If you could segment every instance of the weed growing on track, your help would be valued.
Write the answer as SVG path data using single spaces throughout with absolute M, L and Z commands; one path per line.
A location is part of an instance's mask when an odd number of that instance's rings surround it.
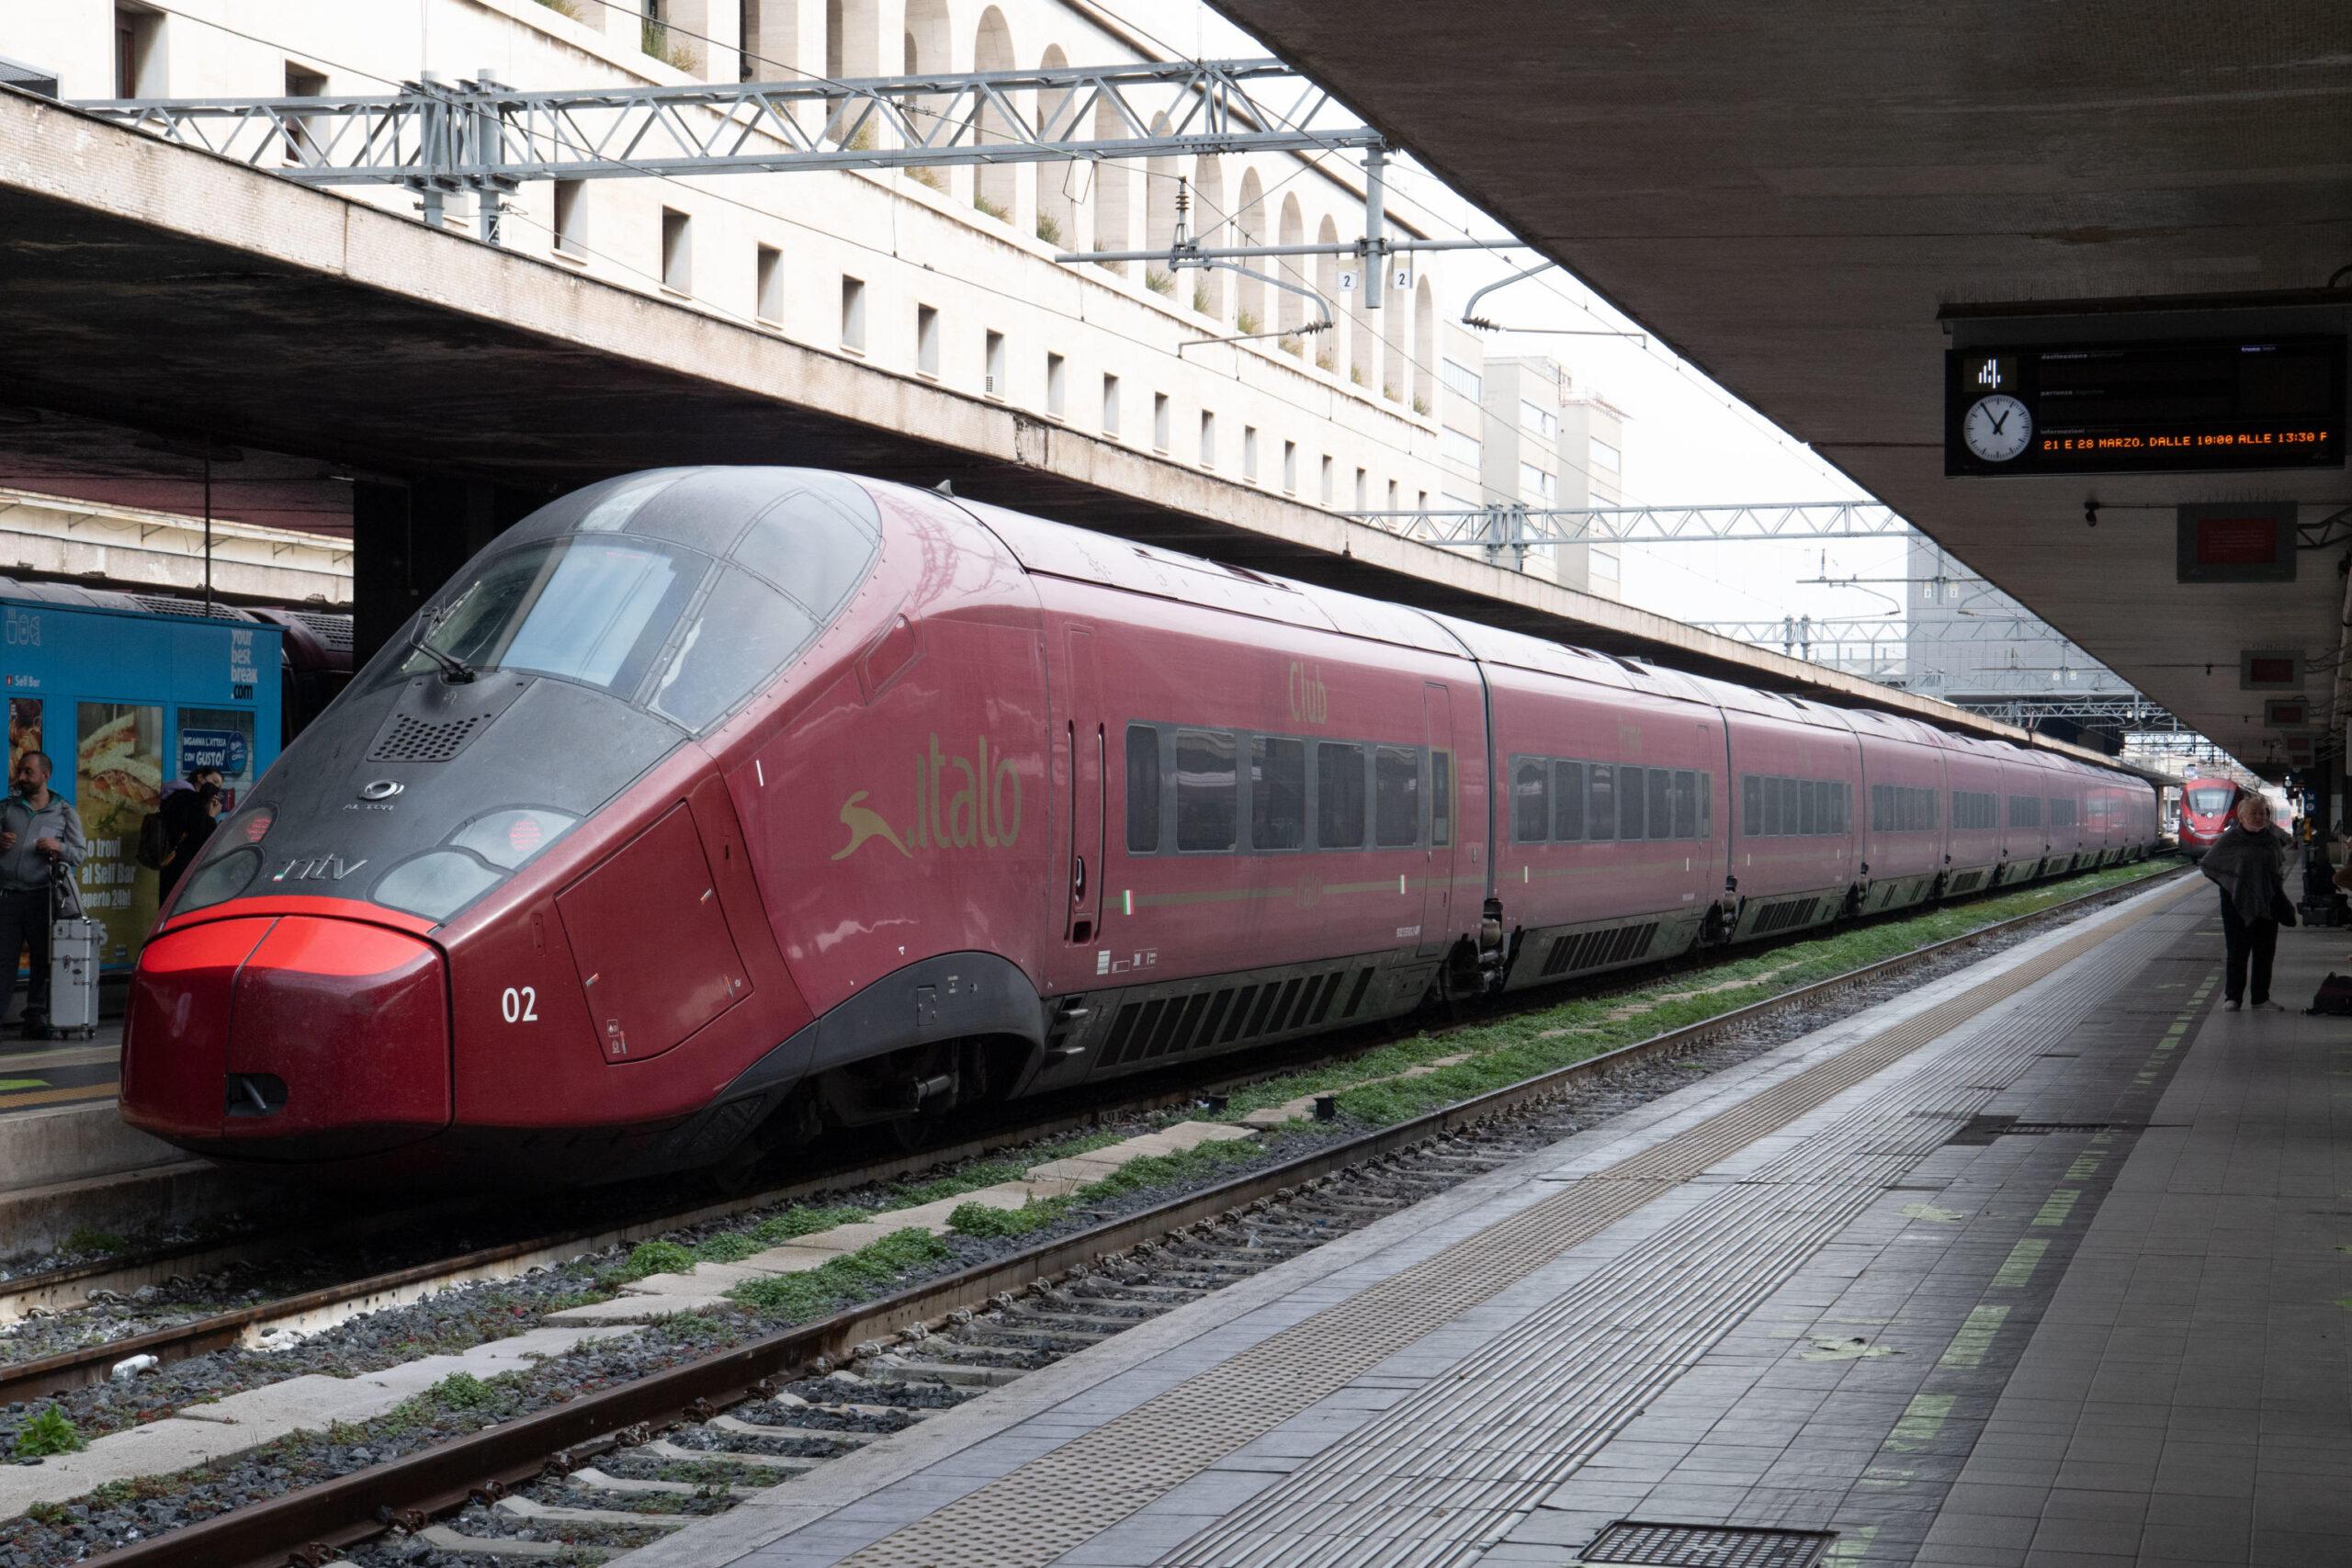
M 1027 1235 L 1060 1218 L 1073 1203 L 1070 1197 L 1042 1199 L 1033 1197 L 1021 1207 L 1009 1209 L 975 1201 L 961 1204 L 949 1214 L 948 1224 L 956 1234 L 980 1238 L 1007 1238 Z
M 1223 1119 L 1235 1122 L 1250 1111 L 1319 1092 L 1338 1090 L 1340 1113 L 1360 1122 L 1385 1125 L 1775 997 L 1817 981 L 2062 902 L 2123 886 L 2172 868 L 2170 861 L 2153 861 L 1781 948 L 1661 980 L 1630 993 L 1579 998 L 1555 1007 L 1435 1036 L 1426 1034 L 1366 1054 L 1350 1062 L 1283 1077 L 1233 1093 Z M 1471 1059 L 1408 1080 L 1396 1076 L 1437 1058 L 1467 1054 Z
M 38 1460 L 85 1450 L 88 1443 L 78 1428 L 53 1404 L 33 1416 L 18 1430 L 13 1449 L 14 1458 L 19 1461 Z
M 788 1323 L 809 1320 L 854 1302 L 882 1294 L 903 1281 L 912 1271 L 935 1266 L 954 1257 L 952 1247 L 922 1229 L 910 1228 L 893 1233 L 858 1250 L 837 1257 L 812 1269 L 746 1281 L 727 1293 L 766 1316 Z
M 119 1235 L 87 1226 L 77 1226 L 68 1235 L 62 1250 L 68 1254 L 96 1253 L 113 1256 L 130 1250 L 130 1243 Z

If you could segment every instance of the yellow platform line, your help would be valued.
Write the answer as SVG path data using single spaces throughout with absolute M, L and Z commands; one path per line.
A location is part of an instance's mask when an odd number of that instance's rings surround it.
M 0 1095 L 0 1111 L 82 1100 L 110 1099 L 119 1098 L 120 1084 L 119 1080 L 65 1088 L 4 1095 Z

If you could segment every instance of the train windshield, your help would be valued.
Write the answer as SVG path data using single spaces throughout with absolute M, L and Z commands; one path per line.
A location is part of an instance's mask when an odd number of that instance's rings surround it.
M 2225 787 L 2208 787 L 2190 790 L 2188 796 L 2191 810 L 2202 815 L 2212 815 L 2225 811 L 2229 807 L 2232 791 Z
M 498 556 L 448 598 L 425 632 L 424 645 L 400 666 L 402 676 L 432 672 L 445 657 L 480 671 L 498 670 L 546 675 L 595 687 L 697 731 L 722 716 L 804 643 L 814 629 L 814 618 L 794 602 L 741 570 L 719 566 L 695 551 L 607 537 L 570 537 Z

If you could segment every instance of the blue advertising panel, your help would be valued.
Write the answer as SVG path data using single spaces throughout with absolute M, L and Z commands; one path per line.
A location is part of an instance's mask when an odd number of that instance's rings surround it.
M 74 801 L 90 843 L 78 880 L 85 910 L 103 927 L 102 964 L 117 970 L 133 963 L 158 906 L 157 874 L 135 860 L 140 826 L 171 783 L 201 767 L 220 767 L 232 803 L 275 761 L 280 731 L 280 629 L 265 624 L 187 619 L 49 604 L 0 603 L 0 688 L 8 699 L 10 763 L 28 750 L 42 750 L 53 761 L 51 787 Z

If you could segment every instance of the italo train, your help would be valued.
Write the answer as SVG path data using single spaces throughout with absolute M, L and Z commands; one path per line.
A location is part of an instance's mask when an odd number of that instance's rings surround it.
M 2229 825 L 2244 793 L 2235 781 L 2213 776 L 2196 776 L 2186 780 L 2182 787 L 2177 838 L 2180 850 L 2192 859 L 2200 859 Z
M 729 1162 L 841 1125 L 907 1132 L 963 1103 L 1045 1091 L 1412 1011 L 1429 999 L 1507 992 L 2149 854 L 2157 801 L 2141 778 L 1872 711 L 1838 709 L 1222 565 L 933 492 L 808 469 L 703 468 L 638 473 L 569 494 L 500 536 L 379 651 L 220 826 L 145 947 L 130 995 L 120 1104 L 131 1124 L 214 1158 L 343 1171 L 597 1179 Z

